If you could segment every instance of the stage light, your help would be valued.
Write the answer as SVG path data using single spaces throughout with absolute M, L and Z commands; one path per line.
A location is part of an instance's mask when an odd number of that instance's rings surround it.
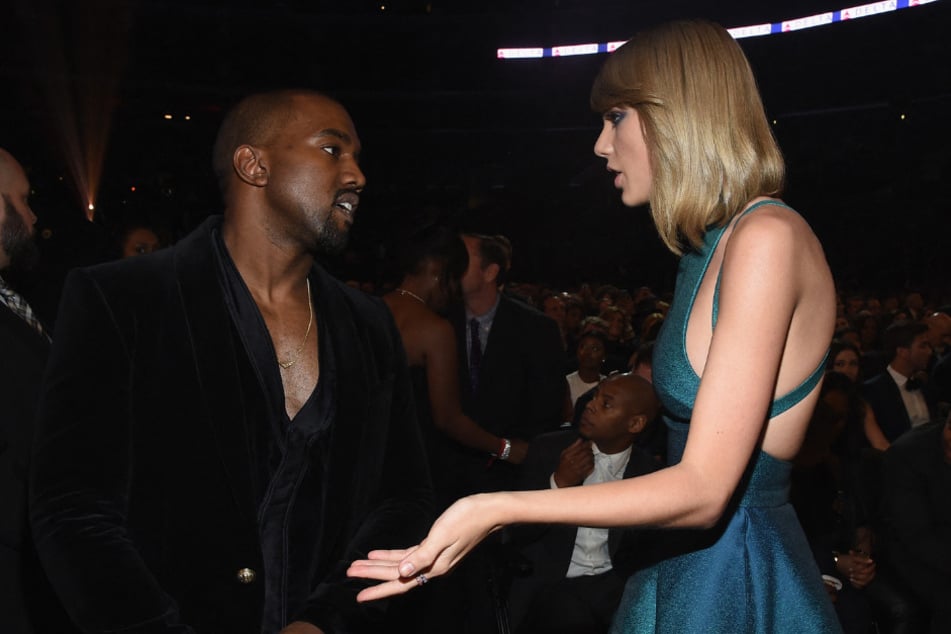
M 930 4 L 939 0 L 884 0 L 871 3 L 778 22 L 736 27 L 727 29 L 730 34 L 736 39 L 766 36 L 812 28 L 839 22 L 874 16 L 899 10 Z M 521 48 L 497 48 L 497 59 L 525 59 L 549 57 L 563 57 L 569 55 L 585 55 L 614 52 L 624 41 L 593 44 Z

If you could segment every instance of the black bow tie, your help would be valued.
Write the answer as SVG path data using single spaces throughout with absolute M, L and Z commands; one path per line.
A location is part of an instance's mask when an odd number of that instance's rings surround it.
M 907 380 L 904 386 L 906 390 L 911 391 L 919 390 L 923 387 L 923 383 L 918 379 L 913 378 Z

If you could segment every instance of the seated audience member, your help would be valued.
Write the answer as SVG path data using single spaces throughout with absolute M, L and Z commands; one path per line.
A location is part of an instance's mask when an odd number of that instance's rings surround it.
M 921 320 L 925 315 L 925 300 L 923 295 L 920 291 L 912 290 L 905 295 L 904 304 L 904 309 L 910 320 Z
M 932 352 L 926 336 L 927 326 L 918 322 L 905 321 L 894 323 L 886 329 L 884 337 L 884 350 L 889 361 L 885 371 L 865 382 L 862 389 L 864 397 L 871 407 L 885 437 L 891 442 L 910 429 L 929 422 L 932 418 L 934 408 L 921 383 L 921 376 L 927 368 Z
M 519 547 L 532 565 L 532 574 L 514 579 L 509 600 L 512 631 L 522 634 L 605 634 L 619 601 L 626 577 L 646 553 L 643 544 L 644 531 L 580 527 L 564 525 L 514 527 L 510 534 L 513 545 Z M 635 446 L 634 442 L 657 415 L 659 403 L 649 382 L 632 374 L 617 374 L 603 380 L 585 410 L 577 429 L 553 432 L 536 438 L 531 443 L 520 483 L 520 489 L 556 488 L 587 485 L 630 477 L 654 471 L 659 467 L 652 457 Z
M 663 324 L 665 314 L 656 310 L 655 312 L 648 313 L 640 323 L 639 332 L 641 343 L 653 342 L 657 337 Z
M 951 354 L 947 354 L 935 364 L 933 369 L 929 378 L 929 385 L 931 393 L 934 399 L 937 411 L 936 413 L 939 420 L 943 420 L 951 411 Z
M 639 307 L 642 301 L 649 300 L 655 300 L 657 299 L 652 289 L 647 286 L 640 286 L 634 293 L 633 298 L 638 311 L 641 309 Z
M 148 226 L 143 224 L 131 224 L 122 231 L 119 242 L 119 257 L 124 258 L 148 254 L 162 248 L 162 243 L 158 235 L 155 230 Z
M 598 288 L 594 296 L 597 302 L 596 312 L 599 314 L 605 311 L 607 308 L 616 306 L 616 302 L 620 289 L 613 285 L 609 284 L 605 284 Z
M 951 410 L 951 344 L 951 316 L 946 312 L 939 310 L 930 314 L 922 320 L 928 327 L 927 338 L 932 347 L 933 353 L 928 369 L 930 393 L 934 400 L 936 408 L 935 416 L 942 421 Z
M 943 422 L 935 422 L 912 430 L 897 440 L 884 455 L 884 514 L 888 529 L 885 534 L 889 564 L 930 614 L 930 634 L 951 633 L 951 417 Z
M 566 325 L 565 321 L 566 313 L 566 308 L 564 300 L 559 293 L 552 291 L 548 291 L 541 296 L 540 302 L 540 306 L 543 313 L 555 321 L 558 326 L 563 348 L 566 344 Z
M 861 343 L 860 348 L 867 354 L 873 353 L 882 349 L 882 331 L 879 318 L 876 317 L 863 310 L 854 318 L 853 323 L 858 331 Z
M 861 417 L 861 401 L 855 385 L 846 375 L 832 371 L 827 373 L 821 388 L 821 394 L 801 448 L 793 461 L 790 498 L 821 571 L 840 580 L 844 586 L 834 593 L 836 612 L 845 634 L 867 634 L 874 620 L 882 633 L 906 632 L 914 613 L 912 602 L 890 575 L 878 567 L 879 553 L 876 540 L 877 481 L 871 477 L 879 462 L 880 452 L 869 453 L 849 440 L 850 431 Z
M 577 347 L 578 338 L 581 332 L 581 323 L 585 316 L 583 302 L 581 298 L 577 295 L 566 293 L 563 296 L 565 304 L 565 324 L 566 344 L 567 350 L 573 350 Z
M 848 325 L 840 329 L 837 329 L 834 334 L 834 338 L 841 341 L 845 341 L 855 346 L 862 353 L 862 345 L 861 336 L 858 330 L 854 326 Z
M 648 425 L 647 429 L 638 437 L 636 444 L 648 452 L 661 464 L 666 464 L 667 428 L 659 416 L 653 424 Z M 652 383 L 653 379 L 652 375 L 654 342 L 649 341 L 640 345 L 632 357 L 631 374 L 640 376 Z
M 566 376 L 568 387 L 568 397 L 570 401 L 570 407 L 573 408 L 580 396 L 586 392 L 596 387 L 605 376 L 602 372 L 602 368 L 605 358 L 605 337 L 596 331 L 584 335 L 580 338 L 576 350 L 577 365 L 578 369 Z M 570 420 L 570 416 L 565 420 Z
M 858 315 L 865 307 L 865 296 L 859 293 L 851 293 L 845 300 L 845 304 L 844 309 L 846 317 L 851 320 L 858 316 Z
M 857 392 L 854 396 L 856 403 L 857 425 L 848 425 L 847 434 L 851 440 L 855 440 L 860 446 L 870 447 L 883 451 L 888 448 L 889 442 L 883 433 L 870 406 L 863 399 Z M 860 369 L 860 355 L 858 349 L 850 343 L 845 341 L 833 340 L 828 357 L 827 371 L 841 374 L 848 378 L 851 383 L 857 387 L 859 383 Z
M 654 341 L 648 341 L 640 345 L 632 356 L 630 363 L 630 372 L 636 375 L 641 376 L 650 382 L 653 382 L 652 374 Z
M 634 315 L 636 308 L 635 302 L 633 296 L 628 290 L 620 289 L 617 294 L 615 304 L 625 315 L 628 321 L 630 322 Z
M 610 372 L 616 371 L 623 372 L 628 371 L 628 361 L 634 350 L 634 333 L 629 320 L 622 310 L 614 306 L 610 306 L 603 310 L 599 316 L 607 323 L 608 327 L 606 335 L 606 350 L 605 371 Z
M 608 325 L 606 321 L 597 316 L 588 316 L 581 320 L 580 330 L 582 335 L 591 332 L 598 332 L 606 337 L 608 329 Z
M 922 320 L 928 328 L 927 337 L 933 351 L 931 370 L 935 364 L 944 358 L 951 350 L 951 315 L 941 311 L 937 311 L 930 314 Z

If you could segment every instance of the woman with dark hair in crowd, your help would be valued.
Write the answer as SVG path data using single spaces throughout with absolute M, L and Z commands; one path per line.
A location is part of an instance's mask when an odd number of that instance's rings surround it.
M 400 265 L 403 275 L 398 287 L 382 297 L 393 315 L 404 345 L 413 378 L 418 414 L 429 452 L 438 505 L 445 506 L 452 502 L 448 493 L 443 494 L 440 464 L 447 452 L 442 448 L 451 440 L 485 453 L 487 457 L 500 453 L 504 440 L 487 431 L 463 413 L 460 403 L 458 379 L 457 354 L 454 330 L 450 322 L 440 315 L 459 294 L 460 280 L 468 265 L 468 255 L 464 244 L 458 234 L 445 227 L 435 226 L 419 231 L 401 246 Z M 524 459 L 528 443 L 518 439 L 510 439 L 512 447 L 507 460 L 518 463 Z
M 878 424 L 873 411 L 856 392 L 856 401 L 852 418 L 846 434 L 852 442 L 883 451 L 887 449 L 890 444 Z M 847 341 L 834 340 L 831 345 L 827 363 L 827 370 L 837 372 L 846 376 L 857 389 L 860 377 L 861 355 L 857 346 Z
M 605 335 L 605 346 L 606 356 L 603 369 L 608 373 L 616 371 L 627 371 L 629 359 L 636 349 L 634 339 L 634 332 L 628 316 L 617 306 L 608 306 L 601 311 L 599 317 L 607 323 L 607 331 Z
M 866 406 L 853 379 L 838 370 L 828 370 L 821 388 L 821 395 L 799 452 L 793 460 L 790 497 L 820 570 L 842 583 L 841 588 L 831 590 L 839 620 L 846 634 L 869 634 L 874 623 L 879 634 L 912 634 L 918 616 L 912 601 L 894 580 L 894 575 L 887 565 L 881 565 L 883 553 L 879 547 L 881 482 L 881 452 L 869 449 L 863 438 L 857 443 Z

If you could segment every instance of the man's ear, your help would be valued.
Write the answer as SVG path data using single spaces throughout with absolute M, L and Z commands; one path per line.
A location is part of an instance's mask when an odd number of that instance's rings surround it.
M 233 164 L 236 174 L 243 182 L 256 187 L 262 187 L 266 185 L 268 181 L 268 169 L 263 159 L 261 149 L 248 145 L 241 145 L 235 151 L 233 155 Z
M 628 430 L 630 433 L 637 434 L 641 433 L 645 428 L 648 422 L 647 416 L 643 414 L 632 416 L 628 423 Z
M 484 278 L 487 282 L 491 281 L 497 285 L 498 283 L 498 278 L 500 270 L 500 266 L 496 263 L 492 263 L 483 269 L 483 274 Z

